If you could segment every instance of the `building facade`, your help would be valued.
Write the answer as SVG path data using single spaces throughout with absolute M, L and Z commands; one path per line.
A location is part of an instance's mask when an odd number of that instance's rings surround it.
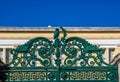
M 67 31 L 67 38 L 75 36 L 75 37 L 79 37 L 84 39 L 91 43 L 92 44 L 96 45 L 104 49 L 105 49 L 105 53 L 103 55 L 103 59 L 108 63 L 112 63 L 117 55 L 119 55 L 120 51 L 120 28 L 118 27 L 113 28 L 109 27 L 64 27 Z M 53 38 L 53 33 L 56 27 L 50 27 L 52 28 L 44 27 L 1 27 L 0 30 L 0 60 L 6 64 L 8 64 L 12 59 L 12 55 L 11 57 L 10 51 L 11 49 L 17 47 L 19 45 L 23 44 L 30 39 L 31 39 L 35 37 L 45 37 L 51 39 Z M 62 37 L 62 33 L 61 31 L 60 37 Z
M 90 43 L 98 46 L 104 49 L 105 50 L 105 54 L 104 52 L 103 57 L 104 61 L 110 64 L 117 64 L 119 66 L 118 71 L 120 70 L 120 28 L 118 27 L 86 27 L 64 27 L 67 31 L 67 38 L 72 37 L 78 37 L 82 38 L 86 40 Z M 11 49 L 15 48 L 19 45 L 23 44 L 29 40 L 36 37 L 44 37 L 48 38 L 52 40 L 53 39 L 53 35 L 55 30 L 55 28 L 60 28 L 58 27 L 0 27 L 0 62 L 1 60 L 4 64 L 8 64 L 12 60 L 12 56 L 10 52 Z M 63 35 L 62 30 L 60 33 L 60 37 L 64 36 Z M 120 76 L 120 71 L 119 73 L 119 78 Z M 120 82 L 120 77 L 119 80 Z

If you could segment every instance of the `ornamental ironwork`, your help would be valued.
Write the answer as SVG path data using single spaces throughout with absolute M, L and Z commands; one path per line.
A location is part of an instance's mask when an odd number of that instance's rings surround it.
M 22 82 L 20 81 L 27 82 L 33 81 L 44 82 L 67 82 L 65 81 L 72 82 L 90 82 L 88 81 L 96 82 L 100 81 L 101 82 L 118 82 L 118 73 L 117 66 L 110 65 L 103 61 L 102 54 L 104 53 L 104 49 L 98 47 L 98 46 L 90 44 L 89 42 L 84 39 L 78 37 L 74 37 L 66 38 L 67 34 L 65 29 L 61 27 L 56 29 L 54 33 L 53 40 L 48 39 L 44 37 L 37 37 L 30 40 L 24 44 L 22 45 L 20 45 L 16 48 L 11 50 L 11 54 L 13 54 L 13 57 L 11 63 L 10 63 L 6 66 L 10 68 L 9 69 L 8 74 L 7 72 L 8 77 L 7 81 L 10 82 Z M 60 33 L 60 29 L 61 29 L 61 32 L 63 32 L 63 35 L 60 39 L 59 37 Z

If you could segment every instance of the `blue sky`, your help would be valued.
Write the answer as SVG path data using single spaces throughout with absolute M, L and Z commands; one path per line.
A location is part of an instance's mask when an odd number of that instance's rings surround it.
M 120 26 L 120 0 L 0 0 L 0 26 L 39 26 L 43 27 L 41 26 L 47 27 L 48 25 L 55 26 L 69 26 L 73 27 L 80 26 L 109 26 L 113 27 L 116 26 Z

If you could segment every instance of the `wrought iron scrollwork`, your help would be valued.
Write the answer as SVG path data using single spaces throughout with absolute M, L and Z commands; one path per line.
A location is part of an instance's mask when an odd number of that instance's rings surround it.
M 116 80 L 117 79 L 117 75 L 115 71 L 110 71 L 112 72 L 108 73 L 108 78 L 111 80 Z
M 13 64 L 13 66 L 19 66 L 17 65 L 24 67 L 32 67 L 33 65 L 33 68 L 38 60 L 39 63 L 38 64 L 42 66 L 43 64 L 43 66 L 47 66 L 51 65 L 51 63 L 50 56 L 53 51 L 52 44 L 50 40 L 42 37 L 38 37 L 33 39 L 32 39 L 25 44 L 17 47 L 17 48 L 12 50 L 11 53 L 14 55 L 13 58 L 12 62 L 9 64 Z
M 73 37 L 71 38 L 67 38 L 69 39 L 65 40 L 65 44 L 62 46 L 62 50 L 63 54 L 67 55 L 66 56 L 65 63 L 64 61 L 65 65 L 71 66 L 75 64 L 77 59 L 81 57 L 81 58 L 85 58 L 84 57 L 85 48 L 83 47 L 87 44 L 80 44 L 83 43 L 81 42 L 85 40 L 82 39 L 77 37 Z M 79 54 L 78 55 L 78 53 L 79 53 Z
M 60 31 L 57 27 L 56 30 L 54 33 L 54 41 L 50 41 L 49 39 L 42 37 L 40 37 L 34 38 L 30 40 L 26 43 L 17 47 L 17 48 L 12 50 L 11 52 L 13 55 L 13 59 L 11 63 L 9 63 L 14 65 L 12 66 L 23 66 L 27 67 L 36 66 L 36 62 L 39 62 L 39 66 L 51 66 L 51 62 L 52 60 L 51 55 L 55 55 L 56 57 L 55 61 L 54 59 L 56 65 L 54 66 L 59 66 L 60 68 L 60 64 L 62 66 L 83 66 L 81 67 L 88 66 L 102 66 L 103 64 L 108 65 L 108 64 L 104 62 L 102 58 L 102 54 L 104 53 L 104 50 L 96 46 L 91 44 L 85 40 L 81 38 L 77 37 L 71 37 L 67 39 L 66 40 L 67 33 L 66 35 L 66 30 L 64 28 L 60 27 L 63 33 L 63 37 L 60 39 L 59 37 Z M 61 56 L 64 56 L 63 60 L 62 58 L 61 60 Z
M 9 71 L 8 76 L 9 74 L 8 82 L 15 82 L 17 81 L 22 82 L 20 81 L 27 82 L 31 81 L 48 82 L 57 82 L 64 81 L 73 82 L 71 81 L 77 82 L 83 80 L 81 81 L 86 81 L 88 80 L 93 82 L 94 81 L 99 81 L 103 80 L 106 81 L 110 81 L 117 82 L 118 80 L 117 74 L 118 72 L 116 71 L 117 67 L 115 67 L 104 62 L 103 58 L 102 60 L 102 55 L 104 52 L 104 50 L 103 49 L 91 44 L 87 41 L 81 38 L 77 37 L 71 37 L 66 39 L 67 33 L 66 35 L 66 30 L 63 28 L 61 26 L 59 30 L 57 27 L 54 33 L 54 40 L 50 40 L 46 38 L 42 37 L 37 37 L 30 40 L 24 44 L 22 45 L 20 45 L 16 48 L 11 50 L 11 54 L 13 55 L 13 59 L 12 59 L 11 63 L 9 63 L 8 67 L 10 67 L 11 71 Z M 61 38 L 59 38 L 60 33 L 60 29 L 61 29 L 63 33 L 63 37 Z M 106 64 L 106 68 L 105 66 Z
M 64 45 L 62 47 L 62 51 L 64 55 L 65 53 L 66 57 L 66 58 L 64 62 L 66 66 L 74 66 L 72 65 L 77 66 L 83 66 L 81 67 L 86 66 L 102 66 L 103 64 L 108 65 L 108 64 L 104 62 L 102 58 L 102 53 L 103 55 L 104 51 L 102 48 L 98 48 L 98 47 L 89 43 L 85 40 L 81 38 L 76 37 L 72 37 L 67 39 L 66 38 Z
M 70 77 L 69 76 L 67 72 L 63 72 L 61 74 L 61 78 L 64 80 L 66 80 Z
M 51 80 L 54 80 L 56 77 L 55 73 L 52 72 L 48 74 L 48 78 Z

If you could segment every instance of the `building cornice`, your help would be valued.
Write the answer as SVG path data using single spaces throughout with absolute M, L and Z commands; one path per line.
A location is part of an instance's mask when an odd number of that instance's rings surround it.
M 120 32 L 120 27 L 63 27 L 69 32 Z M 49 32 L 47 31 L 52 32 L 56 29 L 54 28 L 60 28 L 58 27 L 0 27 L 0 31 L 3 32 L 7 32 L 5 31 L 9 32 L 7 31 L 11 32 L 15 31 L 16 32 L 20 31 L 23 32 Z

